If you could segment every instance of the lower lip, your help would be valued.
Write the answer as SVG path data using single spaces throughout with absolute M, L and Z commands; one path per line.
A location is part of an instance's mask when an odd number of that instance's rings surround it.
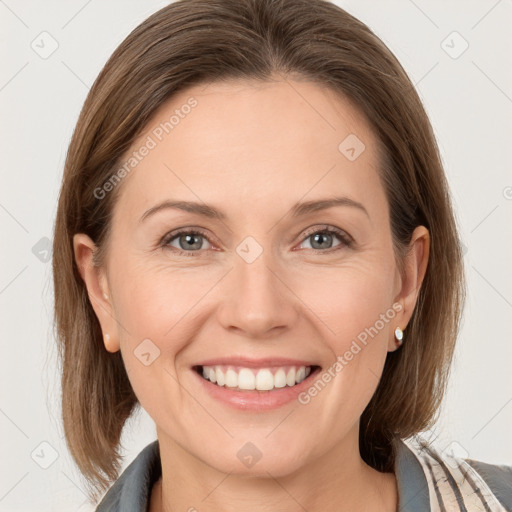
M 318 366 L 302 382 L 291 387 L 275 388 L 269 391 L 248 390 L 244 391 L 240 391 L 224 386 L 220 386 L 205 379 L 194 370 L 192 371 L 200 382 L 206 392 L 216 399 L 238 409 L 254 411 L 265 411 L 278 408 L 298 399 L 298 395 L 307 389 L 311 384 L 314 378 L 321 370 Z

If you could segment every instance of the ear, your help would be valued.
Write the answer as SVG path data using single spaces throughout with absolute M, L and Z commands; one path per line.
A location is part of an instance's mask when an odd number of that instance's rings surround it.
M 98 250 L 96 246 L 88 235 L 81 233 L 74 235 L 73 239 L 74 253 L 78 269 L 87 289 L 90 302 L 100 323 L 104 338 L 104 342 L 106 350 L 113 353 L 120 349 L 118 332 L 111 301 L 111 296 L 107 280 L 104 269 L 93 265 L 93 255 Z
M 398 291 L 395 297 L 394 303 L 399 303 L 402 307 L 400 311 L 396 316 L 393 322 L 393 333 L 388 346 L 388 351 L 393 351 L 398 348 L 395 342 L 394 331 L 397 326 L 404 331 L 412 316 L 426 271 L 429 257 L 430 241 L 429 232 L 425 226 L 418 226 L 414 231 L 405 257 L 403 275 L 397 274 L 397 285 Z

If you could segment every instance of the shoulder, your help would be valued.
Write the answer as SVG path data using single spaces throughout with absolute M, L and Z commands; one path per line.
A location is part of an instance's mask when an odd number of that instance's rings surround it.
M 158 441 L 156 440 L 145 447 L 137 456 L 126 468 L 101 500 L 96 509 L 96 512 L 145 512 L 148 508 L 150 494 L 153 484 L 160 478 L 161 470 L 159 447 Z
M 418 436 L 404 440 L 398 440 L 395 465 L 400 494 L 407 494 L 407 484 L 413 483 L 419 490 L 424 489 L 423 498 L 433 510 L 479 511 L 483 510 L 493 512 L 512 512 L 512 465 L 490 464 L 468 458 L 462 458 L 441 450 L 433 444 Z M 400 507 L 400 511 L 414 510 L 414 508 Z

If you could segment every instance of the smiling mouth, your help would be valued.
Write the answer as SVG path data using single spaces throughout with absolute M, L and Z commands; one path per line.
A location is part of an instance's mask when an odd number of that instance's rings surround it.
M 247 368 L 243 367 L 226 365 L 204 366 L 197 365 L 192 368 L 204 379 L 220 387 L 224 387 L 237 391 L 269 391 L 296 386 L 312 375 L 320 370 L 320 366 L 286 366 L 266 368 Z

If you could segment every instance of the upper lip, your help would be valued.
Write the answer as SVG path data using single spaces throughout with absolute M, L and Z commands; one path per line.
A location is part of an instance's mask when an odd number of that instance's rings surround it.
M 319 366 L 310 361 L 287 358 L 271 357 L 256 359 L 241 357 L 222 357 L 220 358 L 210 359 L 199 362 L 196 366 L 208 366 L 225 365 L 238 366 L 250 368 L 262 368 L 288 366 Z

